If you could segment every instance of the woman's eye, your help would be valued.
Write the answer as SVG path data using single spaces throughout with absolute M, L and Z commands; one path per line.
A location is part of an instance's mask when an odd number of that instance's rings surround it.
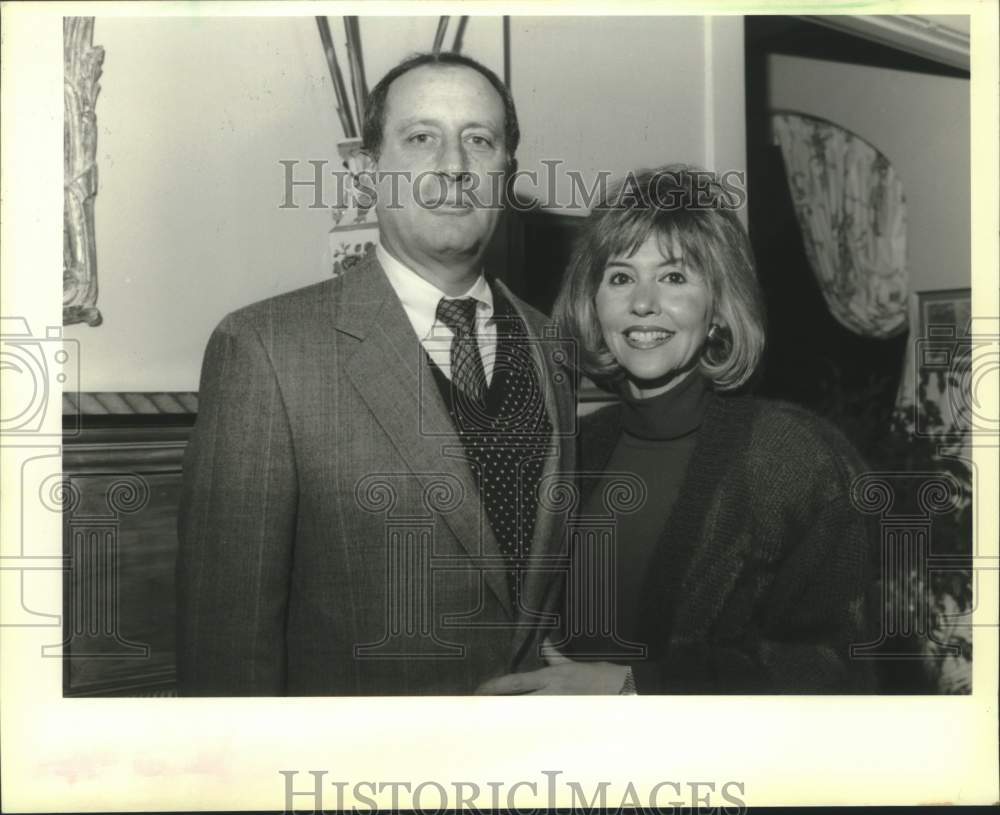
M 672 284 L 682 284 L 686 282 L 686 278 L 684 274 L 680 272 L 674 271 L 666 274 L 663 279 Z
M 608 278 L 608 284 L 614 286 L 627 284 L 632 279 L 625 272 L 617 271 L 611 273 Z

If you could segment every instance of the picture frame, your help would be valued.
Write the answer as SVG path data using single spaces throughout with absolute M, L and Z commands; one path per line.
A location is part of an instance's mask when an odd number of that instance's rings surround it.
M 915 381 L 917 405 L 915 430 L 920 436 L 937 438 L 941 441 L 960 442 L 971 430 L 970 380 L 972 365 L 971 309 L 972 299 L 971 287 L 917 292 L 917 334 L 914 340 Z
M 969 335 L 969 326 L 971 318 L 971 288 L 959 288 L 957 289 L 937 290 L 918 292 L 919 335 L 921 338 L 950 337 L 956 338 Z

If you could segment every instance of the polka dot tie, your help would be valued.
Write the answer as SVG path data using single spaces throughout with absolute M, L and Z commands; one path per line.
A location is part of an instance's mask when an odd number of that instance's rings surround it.
M 441 383 L 451 416 L 479 485 L 487 517 L 500 549 L 508 564 L 508 582 L 515 603 L 520 602 L 537 512 L 537 489 L 548 451 L 552 429 L 545 407 L 541 378 L 532 353 L 532 343 L 521 320 L 507 303 L 495 296 L 497 335 L 492 381 L 482 402 L 468 399 L 453 368 L 453 378 L 449 384 L 441 374 Z M 455 365 L 455 346 L 453 342 L 451 362 Z M 442 304 L 462 302 L 442 300 Z
M 449 328 L 455 336 L 451 344 L 450 356 L 451 380 L 455 386 L 468 396 L 479 402 L 485 401 L 487 386 L 484 368 L 478 346 L 475 329 L 475 317 L 477 301 L 470 297 L 456 299 L 441 298 L 438 304 L 436 314 L 438 320 Z

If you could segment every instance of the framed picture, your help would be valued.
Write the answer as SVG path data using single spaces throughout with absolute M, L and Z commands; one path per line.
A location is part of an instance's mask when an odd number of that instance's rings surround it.
M 971 288 L 918 292 L 919 322 L 919 336 L 923 338 L 946 337 L 958 338 L 968 336 L 971 316 Z
M 972 353 L 971 328 L 971 288 L 917 292 L 918 334 L 915 340 L 915 358 L 917 417 L 917 432 L 927 437 L 939 437 L 941 441 L 962 439 L 971 428 L 970 382 Z

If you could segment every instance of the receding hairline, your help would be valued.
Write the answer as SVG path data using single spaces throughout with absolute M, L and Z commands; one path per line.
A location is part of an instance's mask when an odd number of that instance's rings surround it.
M 515 105 L 509 89 L 492 70 L 478 61 L 462 55 L 449 52 L 442 52 L 438 54 L 426 53 L 415 54 L 392 68 L 375 86 L 370 95 L 361 130 L 363 149 L 376 159 L 383 144 L 388 105 L 387 98 L 395 80 L 422 67 L 464 67 L 479 73 L 496 92 L 503 106 L 503 142 L 509 166 L 516 166 L 514 155 L 520 142 L 520 130 Z M 482 97 L 487 104 L 488 97 Z
M 501 128 L 505 124 L 506 116 L 506 100 L 485 74 L 475 68 L 464 64 L 448 63 L 425 63 L 411 68 L 393 79 L 385 90 L 385 110 L 388 115 L 390 101 L 393 91 L 397 88 L 400 81 L 422 71 L 431 71 L 439 73 L 460 71 L 469 73 L 477 77 L 499 103 L 501 114 Z
M 460 69 L 477 75 L 492 93 L 496 102 L 498 115 L 496 121 L 491 123 L 478 120 L 463 123 L 463 129 L 482 128 L 499 137 L 506 146 L 506 134 L 507 122 L 505 100 L 485 75 L 470 66 L 446 63 L 429 63 L 414 67 L 394 79 L 386 90 L 382 120 L 381 149 L 388 131 L 398 132 L 414 125 L 425 124 L 438 127 L 442 125 L 440 120 L 418 113 L 390 125 L 391 116 L 393 111 L 392 94 L 399 81 L 423 69 L 430 69 L 441 72 L 453 69 Z

